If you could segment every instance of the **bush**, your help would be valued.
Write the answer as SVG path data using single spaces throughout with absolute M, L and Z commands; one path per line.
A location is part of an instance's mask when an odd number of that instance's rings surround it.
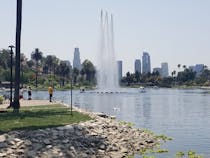
M 0 104 L 2 104 L 4 99 L 3 96 L 0 96 Z

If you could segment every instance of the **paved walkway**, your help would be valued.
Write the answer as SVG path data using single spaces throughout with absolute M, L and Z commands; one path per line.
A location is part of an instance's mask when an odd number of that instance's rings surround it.
M 20 100 L 20 106 L 33 106 L 46 105 L 53 104 L 57 104 L 58 102 L 53 101 L 55 102 L 49 102 L 49 100 Z M 5 100 L 3 104 L 0 104 L 0 109 L 4 109 L 9 106 L 9 100 Z

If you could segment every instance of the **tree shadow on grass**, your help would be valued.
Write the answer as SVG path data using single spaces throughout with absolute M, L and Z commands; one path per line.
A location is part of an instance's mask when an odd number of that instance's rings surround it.
M 54 116 L 57 115 L 67 115 L 71 114 L 67 111 L 59 111 L 45 110 L 33 111 L 25 110 L 19 113 L 19 114 L 11 112 L 4 113 L 0 113 L 0 121 L 7 119 L 8 120 L 18 119 L 17 118 L 23 119 L 27 117 L 43 118 L 54 115 Z

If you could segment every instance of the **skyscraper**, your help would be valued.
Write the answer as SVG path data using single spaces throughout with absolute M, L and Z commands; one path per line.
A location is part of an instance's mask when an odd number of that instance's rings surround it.
M 157 73 L 158 72 L 161 76 L 162 70 L 162 69 L 158 67 L 154 67 L 156 68 L 153 68 L 153 73 Z
M 135 62 L 135 67 L 134 71 L 135 69 L 134 73 L 137 72 L 141 73 L 141 60 L 140 59 L 136 59 Z
M 146 73 L 151 72 L 151 65 L 150 60 L 150 56 L 148 52 L 143 52 L 142 61 L 142 73 Z
M 167 62 L 163 62 L 162 64 L 161 62 L 161 76 L 164 77 L 168 77 L 169 74 L 168 69 L 168 63 Z
M 73 66 L 73 68 L 77 68 L 79 71 L 81 69 L 81 65 L 80 56 L 79 48 L 75 48 L 74 53 Z
M 118 74 L 119 82 L 122 78 L 122 62 L 123 61 L 119 60 L 117 62 L 118 72 Z

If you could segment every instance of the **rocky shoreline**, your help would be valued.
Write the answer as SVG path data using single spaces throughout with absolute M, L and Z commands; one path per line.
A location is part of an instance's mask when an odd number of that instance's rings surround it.
M 102 157 L 113 158 L 124 157 L 138 153 L 143 149 L 151 148 L 155 146 L 161 142 L 152 134 L 143 130 L 133 128 L 125 124 L 119 122 L 110 118 L 104 118 L 102 115 L 94 113 L 86 112 L 80 109 L 76 109 L 77 111 L 88 114 L 93 119 L 89 121 L 76 124 L 63 126 L 59 127 L 42 129 L 36 130 L 31 130 L 13 131 L 0 135 L 0 157 L 57 157 L 73 157 L 84 158 L 88 157 L 93 158 L 97 157 L 98 158 Z

